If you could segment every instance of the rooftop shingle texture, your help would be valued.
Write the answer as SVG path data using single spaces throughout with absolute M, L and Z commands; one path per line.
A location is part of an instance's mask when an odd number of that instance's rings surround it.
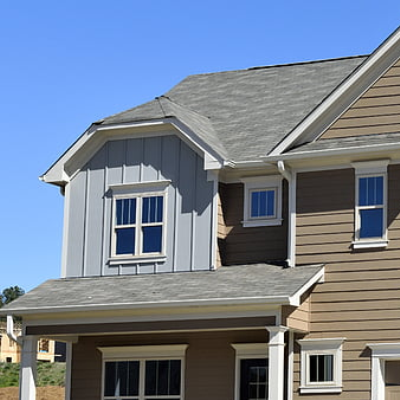
M 148 305 L 160 305 L 165 304 L 201 302 L 207 300 L 231 300 L 290 297 L 296 293 L 321 270 L 322 266 L 305 266 L 293 268 L 285 268 L 264 264 L 222 267 L 215 271 L 191 272 L 137 275 L 113 277 L 84 278 L 49 280 L 0 310 L 3 315 L 11 312 L 15 314 L 33 311 L 37 313 L 41 311 L 60 311 L 73 308 L 77 311 L 81 308 L 100 307 L 126 309 Z
M 189 76 L 164 95 L 170 101 L 182 107 L 178 117 L 176 110 L 170 110 L 173 117 L 184 118 L 186 111 L 202 115 L 205 120 L 197 120 L 191 127 L 196 133 L 202 131 L 199 135 L 215 147 L 225 150 L 227 159 L 237 162 L 257 160 L 261 156 L 266 155 L 285 137 L 367 58 L 365 57 L 348 58 L 277 66 L 255 68 L 251 69 Z M 104 119 L 102 124 L 109 124 L 142 121 L 166 117 L 156 100 Z M 210 121 L 213 131 L 206 125 L 204 121 Z

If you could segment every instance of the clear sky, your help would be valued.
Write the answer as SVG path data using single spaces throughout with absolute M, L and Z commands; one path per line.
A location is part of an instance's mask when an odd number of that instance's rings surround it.
M 0 290 L 15 284 L 29 290 L 46 280 L 60 275 L 63 210 L 63 198 L 56 187 L 41 182 L 37 179 L 93 121 L 142 103 L 162 94 L 186 76 L 192 74 L 364 54 L 369 54 L 400 25 L 400 2 L 396 0 L 250 0 L 246 1 L 204 0 L 200 1 L 166 0 L 73 0 L 64 1 L 43 0 L 1 0 L 0 5 L 0 123 L 1 145 L 0 248 L 1 252 L 0 277 Z

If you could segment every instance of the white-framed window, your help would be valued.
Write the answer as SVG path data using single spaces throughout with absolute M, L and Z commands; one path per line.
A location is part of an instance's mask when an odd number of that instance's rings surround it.
M 267 226 L 280 225 L 282 222 L 282 176 L 264 176 L 262 177 L 254 177 L 242 178 L 241 180 L 244 184 L 244 213 L 243 226 L 246 227 Z
M 98 348 L 102 352 L 103 360 L 102 400 L 184 400 L 184 363 L 186 350 L 188 346 L 184 345 L 154 346 L 138 346 L 104 347 Z
M 267 343 L 243 343 L 239 344 L 232 344 L 236 354 L 235 371 L 235 400 L 267 400 L 269 391 L 268 382 L 269 375 L 268 370 L 268 347 Z
M 345 338 L 326 338 L 322 339 L 303 339 L 298 341 L 301 347 L 301 380 L 300 393 L 340 393 L 342 390 L 342 345 Z
M 356 249 L 365 248 L 383 247 L 387 246 L 387 170 L 388 160 L 381 160 L 377 161 L 353 163 L 355 170 L 355 185 L 356 189 L 355 204 L 355 239 L 352 246 Z
M 112 259 L 150 258 L 159 257 L 165 257 L 165 244 L 167 189 L 169 182 L 150 182 L 117 186 L 112 187 L 113 198 L 112 209 L 112 234 L 111 255 Z

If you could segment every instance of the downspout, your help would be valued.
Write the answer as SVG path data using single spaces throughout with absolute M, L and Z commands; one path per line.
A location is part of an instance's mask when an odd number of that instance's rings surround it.
M 9 339 L 21 346 L 22 344 L 22 338 L 17 338 L 14 333 L 14 323 L 13 316 L 11 315 L 7 315 L 7 323 L 6 332 Z
M 296 263 L 295 261 L 296 253 L 295 255 L 296 241 L 296 188 L 297 178 L 296 173 L 286 168 L 284 162 L 282 161 L 278 161 L 277 165 L 279 173 L 287 180 L 288 184 L 288 215 L 289 213 L 288 222 L 288 231 L 287 254 L 287 263 L 289 267 L 294 267 Z

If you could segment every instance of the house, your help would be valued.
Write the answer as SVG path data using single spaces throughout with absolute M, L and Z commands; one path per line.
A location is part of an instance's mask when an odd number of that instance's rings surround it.
M 20 348 L 15 341 L 14 341 L 7 336 L 7 331 L 6 324 L 0 321 L 0 362 L 13 363 L 19 363 L 21 360 L 21 353 Z M 44 338 L 39 338 L 37 342 L 37 360 L 45 362 L 54 362 L 56 359 L 55 341 Z M 17 337 L 21 336 L 22 330 L 20 324 L 14 324 L 13 334 Z
M 67 400 L 167 399 L 174 400 L 240 400 L 259 399 L 280 400 L 315 399 L 388 400 L 400 398 L 400 57 L 400 29 L 369 56 L 354 57 L 189 76 L 164 95 L 132 109 L 95 122 L 44 174 L 41 180 L 60 187 L 65 197 L 65 216 L 61 279 L 49 280 L 1 310 L 12 330 L 14 315 L 23 318 L 21 399 L 33 400 L 36 338 L 45 337 L 67 343 Z

